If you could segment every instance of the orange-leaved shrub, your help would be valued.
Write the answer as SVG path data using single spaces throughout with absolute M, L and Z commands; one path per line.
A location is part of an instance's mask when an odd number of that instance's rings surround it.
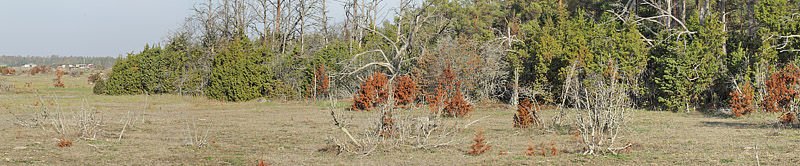
M 16 72 L 17 71 L 8 67 L 2 67 L 2 75 L 14 75 Z
M 386 76 L 379 72 L 375 72 L 372 76 L 364 80 L 364 81 L 360 86 L 360 90 L 356 93 L 354 95 L 351 108 L 353 110 L 362 110 L 371 111 L 372 107 L 384 102 L 388 99 L 388 89 L 387 84 L 388 80 Z
M 753 95 L 754 91 L 750 84 L 746 83 L 740 90 L 736 90 L 728 94 L 732 97 L 729 102 L 731 105 L 731 109 L 734 115 L 738 117 L 754 112 L 752 104 L 754 100 Z
M 471 150 L 468 153 L 471 155 L 475 156 L 480 155 L 487 151 L 491 149 L 491 145 L 486 145 L 485 140 L 485 139 L 482 134 L 483 132 L 483 130 L 479 130 L 477 134 L 475 135 L 474 142 L 476 142 L 472 145 L 470 147 Z
M 539 125 L 542 123 L 539 119 L 537 114 L 540 109 L 533 104 L 530 100 L 531 99 L 523 99 L 517 107 L 517 114 L 513 116 L 514 123 L 514 127 L 522 128 L 526 128 L 530 125 Z
M 60 147 L 69 147 L 71 146 L 73 142 L 64 138 L 63 136 L 62 139 L 57 142 L 57 146 Z
M 443 116 L 456 117 L 464 117 L 469 116 L 469 113 L 474 109 L 472 105 L 466 101 L 460 89 L 461 85 L 461 81 L 455 81 L 456 74 L 452 72 L 450 65 L 448 65 L 442 72 L 442 73 L 439 77 L 438 87 L 431 92 L 428 96 L 429 107 L 431 111 L 438 114 L 440 109 Z
M 61 69 L 56 69 L 56 74 L 57 78 L 56 79 L 56 83 L 54 83 L 54 87 L 60 88 L 64 88 L 65 86 L 62 81 L 62 79 L 61 79 L 64 74 L 66 74 L 68 73 L 60 70 Z
M 452 117 L 465 117 L 469 116 L 469 113 L 473 110 L 473 106 L 464 99 L 463 95 L 459 89 L 456 89 L 455 92 L 448 101 L 446 106 L 443 111 L 442 115 Z
M 408 104 L 414 102 L 417 97 L 416 93 L 419 91 L 419 87 L 417 86 L 417 82 L 409 75 L 411 74 L 406 74 L 405 76 L 398 78 L 394 84 L 394 88 L 393 95 L 395 102 L 395 106 Z
M 796 87 L 800 78 L 800 70 L 790 63 L 783 69 L 771 74 L 769 78 L 765 80 L 767 95 L 760 104 L 765 111 L 772 112 L 783 112 L 779 119 L 781 123 L 789 123 L 795 120 L 795 115 L 788 108 L 792 101 L 798 97 L 798 91 Z
M 547 147 L 546 144 L 542 143 L 535 147 L 535 146 L 529 144 L 527 150 L 526 155 L 530 156 L 534 156 L 539 155 L 544 156 L 548 155 L 555 156 L 560 154 L 560 153 L 557 148 L 556 148 L 554 143 L 550 142 L 550 147 Z
M 313 73 L 316 79 L 315 78 L 316 88 L 316 95 L 328 96 L 329 85 L 330 79 L 326 73 L 324 65 L 321 65 L 314 68 L 317 69 L 313 71 Z
M 48 66 L 43 65 L 42 66 L 38 66 L 33 68 L 33 69 L 30 70 L 30 75 L 35 75 L 39 73 L 41 73 L 46 74 L 48 71 L 50 69 L 46 67 Z

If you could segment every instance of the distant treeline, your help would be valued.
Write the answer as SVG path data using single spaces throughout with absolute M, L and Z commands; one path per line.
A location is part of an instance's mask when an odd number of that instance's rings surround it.
M 52 55 L 48 57 L 32 56 L 12 56 L 2 55 L 0 58 L 0 66 L 5 65 L 11 67 L 23 66 L 23 65 L 31 63 L 38 65 L 55 66 L 65 64 L 93 64 L 97 67 L 112 67 L 116 60 L 116 57 L 95 57 L 73 56 L 64 56 Z

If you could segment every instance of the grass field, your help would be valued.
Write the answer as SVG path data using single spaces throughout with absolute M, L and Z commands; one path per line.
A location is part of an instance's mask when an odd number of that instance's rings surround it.
M 335 126 L 330 114 L 332 109 L 352 117 L 348 128 L 357 139 L 363 139 L 363 133 L 374 128 L 373 121 L 380 116 L 378 112 L 357 112 L 343 111 L 348 99 L 339 99 L 339 108 L 331 108 L 328 101 L 277 101 L 263 100 L 240 103 L 221 102 L 199 97 L 168 95 L 103 96 L 94 95 L 85 75 L 80 77 L 63 77 L 67 88 L 53 88 L 53 75 L 31 76 L 0 76 L 0 84 L 14 86 L 0 91 L 0 165 L 254 165 L 260 158 L 274 165 L 758 165 L 795 165 L 800 163 L 800 130 L 777 127 L 774 123 L 779 114 L 757 113 L 739 119 L 713 116 L 700 113 L 681 113 L 632 110 L 627 113 L 625 130 L 618 140 L 634 144 L 629 152 L 616 155 L 581 156 L 581 147 L 569 127 L 521 129 L 512 128 L 512 115 L 516 112 L 504 105 L 491 103 L 479 103 L 469 118 L 446 118 L 448 122 L 473 123 L 451 138 L 455 141 L 448 146 L 420 149 L 408 147 L 390 148 L 377 148 L 367 155 L 344 152 L 340 154 L 320 150 L 330 146 L 330 140 L 346 141 L 347 137 Z M 16 124 L 21 117 L 25 122 L 39 114 L 47 107 L 52 114 L 61 113 L 67 131 L 76 131 L 77 117 L 93 111 L 96 121 L 102 120 L 95 140 L 79 139 L 75 132 L 66 132 L 66 138 L 75 141 L 71 147 L 56 147 L 60 135 L 50 128 L 28 127 Z M 483 129 L 486 140 L 493 149 L 480 156 L 466 155 L 474 135 L 479 129 Z M 544 144 L 553 144 L 561 154 L 554 156 L 525 156 L 528 145 Z M 395 111 L 395 117 L 423 116 L 429 114 L 426 108 Z M 198 135 L 205 140 L 206 146 L 187 145 L 188 135 Z M 555 114 L 553 110 L 545 110 L 542 116 L 546 122 Z

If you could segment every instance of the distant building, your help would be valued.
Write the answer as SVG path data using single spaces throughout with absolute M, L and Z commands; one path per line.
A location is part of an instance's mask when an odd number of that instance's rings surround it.
M 28 63 L 28 64 L 23 65 L 23 67 L 30 68 L 37 67 L 37 65 L 32 63 Z

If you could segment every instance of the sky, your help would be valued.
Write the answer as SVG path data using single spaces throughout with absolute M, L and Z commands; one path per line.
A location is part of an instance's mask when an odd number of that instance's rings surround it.
M 52 55 L 67 56 L 114 57 L 142 50 L 146 44 L 161 43 L 170 31 L 178 28 L 192 13 L 191 7 L 206 0 L 0 0 L 0 55 L 41 56 L 48 56 Z M 330 16 L 336 21 L 343 20 L 343 10 L 339 1 L 329 0 Z M 396 4 L 395 0 L 384 0 L 384 16 Z

